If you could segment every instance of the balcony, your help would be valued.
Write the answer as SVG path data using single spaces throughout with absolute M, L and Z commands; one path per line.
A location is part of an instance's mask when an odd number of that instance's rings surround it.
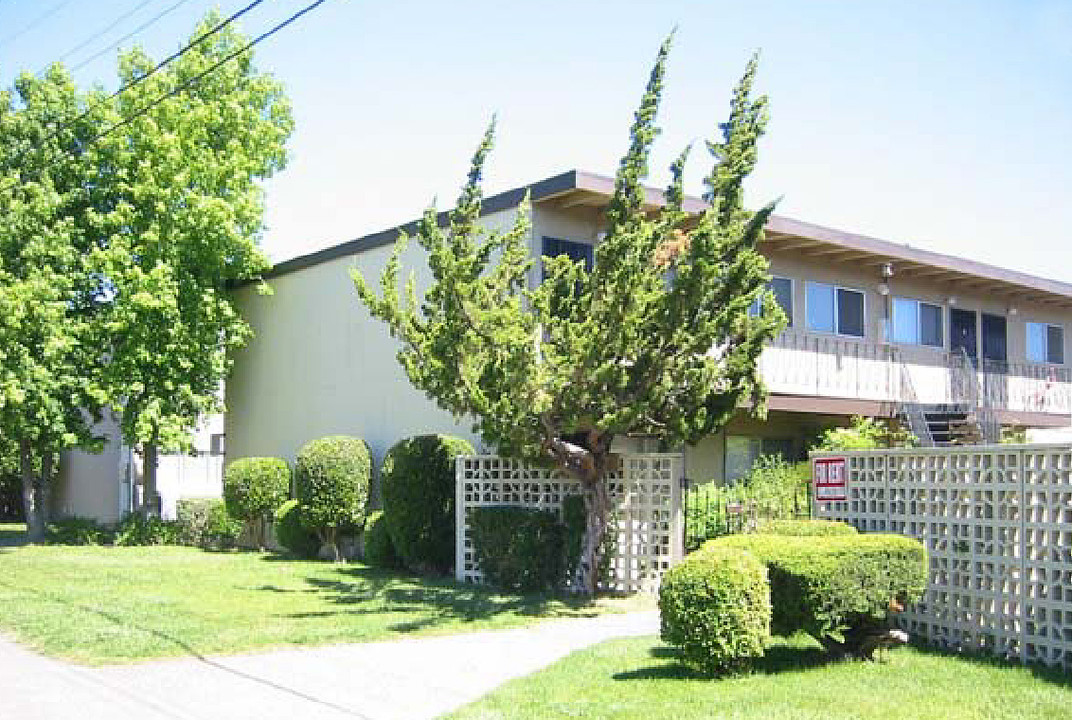
M 947 352 L 874 343 L 834 336 L 786 331 L 766 348 L 760 360 L 761 372 L 770 393 L 873 401 L 879 403 L 962 404 L 985 407 L 995 411 L 1068 415 L 1072 410 L 1072 369 L 1067 367 L 1018 363 L 985 363 L 978 368 Z

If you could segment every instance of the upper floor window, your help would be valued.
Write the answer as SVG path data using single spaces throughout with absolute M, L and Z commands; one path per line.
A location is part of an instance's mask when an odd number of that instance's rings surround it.
M 1033 322 L 1027 322 L 1027 358 L 1029 362 L 1044 364 L 1064 364 L 1064 355 L 1063 327 L 1059 326 Z
M 934 347 L 944 347 L 943 314 L 940 306 L 908 298 L 894 298 L 892 306 L 892 321 L 890 338 L 893 342 L 924 345 Z
M 772 291 L 776 302 L 784 313 L 787 319 L 787 325 L 791 326 L 793 322 L 793 316 L 792 307 L 793 303 L 792 296 L 792 281 L 787 278 L 775 277 L 767 284 L 767 288 Z M 760 311 L 760 300 L 757 298 L 753 303 L 749 310 L 750 314 L 754 315 L 758 315 Z
M 542 256 L 553 257 L 564 255 L 575 261 L 584 260 L 586 270 L 591 271 L 594 261 L 593 246 L 589 244 L 551 237 L 542 237 Z
M 807 330 L 840 334 L 855 337 L 865 337 L 865 304 L 863 292 L 816 282 L 806 282 L 805 287 L 805 309 Z

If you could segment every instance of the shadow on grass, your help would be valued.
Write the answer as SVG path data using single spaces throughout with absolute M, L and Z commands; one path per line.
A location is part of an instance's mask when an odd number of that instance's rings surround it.
M 799 643 L 789 644 L 776 643 L 768 647 L 763 657 L 756 660 L 748 669 L 747 674 L 770 675 L 818 668 L 835 661 L 819 647 L 803 646 Z M 671 662 L 619 673 L 612 676 L 616 680 L 641 680 L 664 679 L 691 680 L 718 680 L 697 671 L 685 664 L 678 649 L 668 646 L 656 646 L 648 653 L 654 658 Z M 739 677 L 739 675 L 728 675 L 725 677 Z
M 965 663 L 984 669 L 1005 670 L 1017 672 L 1027 671 L 1036 679 L 1065 688 L 1072 689 L 1072 677 L 1066 672 L 1057 667 L 1049 667 L 1041 663 L 1023 664 L 1015 660 L 1003 658 L 978 652 L 958 651 L 914 642 L 910 645 L 917 654 L 932 658 L 947 658 L 954 657 Z
M 504 615 L 528 617 L 591 617 L 599 614 L 590 600 L 573 596 L 538 593 L 519 595 L 500 594 L 490 589 L 457 582 L 451 579 L 408 576 L 397 572 L 364 566 L 352 567 L 342 566 L 337 569 L 338 580 L 307 576 L 306 582 L 321 592 L 328 601 L 340 606 L 339 610 L 319 611 L 287 615 L 295 618 L 394 613 L 426 613 L 423 617 L 408 620 L 389 626 L 392 631 L 406 633 L 450 623 L 483 621 Z
M 21 524 L 5 523 L 0 523 L 0 547 L 17 547 L 28 544 L 25 525 Z

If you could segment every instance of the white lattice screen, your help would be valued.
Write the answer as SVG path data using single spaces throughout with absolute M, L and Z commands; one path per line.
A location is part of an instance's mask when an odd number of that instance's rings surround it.
M 846 461 L 846 500 L 815 503 L 818 516 L 849 522 L 862 531 L 899 533 L 922 540 L 930 553 L 930 583 L 922 602 L 900 614 L 897 622 L 906 630 L 945 647 L 989 652 L 1005 657 L 1072 668 L 1072 447 L 1065 445 L 987 446 L 817 454 L 813 457 L 844 457 Z
M 624 454 L 622 458 L 622 469 L 610 482 L 610 495 L 619 530 L 612 565 L 613 584 L 606 589 L 623 592 L 652 591 L 657 589 L 662 573 L 682 558 L 682 521 L 680 489 L 683 461 L 681 454 Z M 533 467 L 518 461 L 496 456 L 458 457 L 456 462 L 457 484 L 457 510 L 456 577 L 462 581 L 481 582 L 482 576 L 474 558 L 468 522 L 470 510 L 481 506 L 510 505 L 552 510 L 561 514 L 563 498 L 580 492 L 579 482 L 555 470 Z

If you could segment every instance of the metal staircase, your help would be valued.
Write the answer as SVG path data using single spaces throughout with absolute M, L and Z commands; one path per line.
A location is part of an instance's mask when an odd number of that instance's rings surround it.
M 924 447 L 994 443 L 1000 441 L 1000 425 L 981 388 L 974 365 L 963 349 L 950 356 L 950 396 L 953 402 L 940 404 L 925 404 L 919 402 L 907 366 L 901 362 L 901 400 L 897 409 L 897 415 Z

